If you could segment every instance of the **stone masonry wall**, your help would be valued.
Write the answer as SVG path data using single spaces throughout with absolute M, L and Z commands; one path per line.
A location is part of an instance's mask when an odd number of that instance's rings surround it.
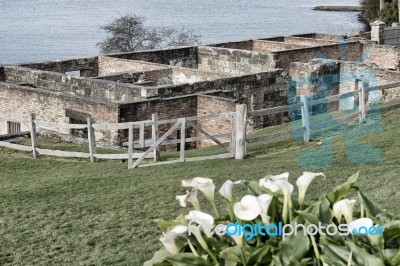
M 65 72 L 81 70 L 81 76 L 87 77 L 96 76 L 98 75 L 98 57 L 87 57 L 89 58 L 69 59 L 70 60 L 56 61 L 49 62 L 31 63 L 21 64 L 18 66 L 29 68 L 46 71 L 50 71 L 62 73 L 64 74 Z
M 86 98 L 77 96 L 71 96 L 67 94 L 58 93 L 46 90 L 19 86 L 14 84 L 0 83 L 0 116 L 20 118 L 27 119 L 31 113 L 35 113 L 37 121 L 42 121 L 58 123 L 69 123 L 69 119 L 66 115 L 66 110 L 71 110 L 91 115 L 96 122 L 112 122 L 116 123 L 119 121 L 118 116 L 118 106 L 110 103 L 106 103 L 90 100 Z M 118 138 L 118 133 L 115 131 L 96 131 L 96 138 L 116 143 Z M 7 125 L 6 121 L 0 121 L 0 134 L 7 134 Z M 65 134 L 69 134 L 69 129 L 48 128 Z M 20 131 L 29 131 L 29 125 L 22 123 Z
M 309 47 L 306 45 L 291 43 L 280 42 L 268 41 L 260 41 L 258 40 L 253 42 L 253 46 L 252 50 L 254 51 L 263 52 L 273 52 L 291 49 L 296 49 Z
M 330 40 L 316 39 L 309 38 L 295 37 L 290 36 L 284 38 L 284 42 L 288 44 L 294 44 L 306 46 L 312 46 L 331 45 L 337 43 L 337 41 Z
M 180 48 L 175 48 L 156 50 L 144 51 L 136 52 L 132 52 L 117 54 L 107 55 L 112 57 L 133 60 L 138 60 L 156 63 L 160 64 L 171 65 L 175 66 L 193 68 L 197 68 L 197 51 L 198 47 L 178 47 Z
M 373 44 L 366 43 L 364 46 L 364 53 L 368 53 L 371 55 L 366 57 L 366 58 L 363 62 L 367 64 L 374 64 L 380 68 L 395 70 L 400 70 L 400 49 L 392 46 L 388 46 Z
M 117 103 L 120 102 L 127 102 L 141 99 L 141 89 L 132 85 L 88 78 L 77 78 L 69 76 L 66 76 L 60 73 L 43 71 L 11 66 L 7 66 L 5 69 L 6 82 L 30 85 L 35 87 L 62 92 L 67 92 L 75 95 L 88 97 L 99 100 L 105 100 Z
M 213 71 L 221 73 L 240 74 L 253 73 L 267 71 L 276 67 L 276 61 L 274 55 L 269 53 L 264 53 L 231 49 L 219 48 L 213 47 L 199 46 L 198 57 L 199 55 L 198 68 L 200 70 L 209 71 Z
M 123 72 L 136 72 L 143 71 L 158 70 L 168 68 L 168 66 L 152 63 L 140 61 L 123 59 L 105 56 L 99 56 L 98 63 L 98 76 L 106 76 L 114 73 Z
M 316 47 L 312 47 L 300 49 L 276 52 L 276 57 L 279 61 L 278 67 L 285 69 L 288 73 L 290 70 L 290 62 L 304 62 L 306 63 L 310 60 L 315 58 L 320 55 L 321 55 L 328 59 L 337 60 L 341 58 L 341 50 L 339 44 L 332 45 L 322 46 Z M 358 60 L 363 50 L 363 45 L 358 42 L 350 42 L 345 44 L 346 52 L 346 56 L 345 61 L 354 61 Z

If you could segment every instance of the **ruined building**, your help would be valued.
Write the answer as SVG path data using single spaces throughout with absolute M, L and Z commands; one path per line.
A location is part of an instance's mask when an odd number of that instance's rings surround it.
M 0 66 L 0 117 L 27 118 L 31 113 L 35 113 L 38 120 L 58 123 L 85 124 L 88 117 L 92 117 L 95 123 L 114 123 L 149 120 L 154 112 L 159 114 L 159 120 L 234 111 L 236 103 L 246 103 L 250 110 L 286 105 L 300 95 L 316 95 L 321 93 L 327 96 L 355 89 L 354 79 L 363 79 L 363 75 L 349 78 L 348 74 L 360 69 L 374 69 L 374 82 L 365 76 L 364 84 L 377 86 L 379 94 L 378 100 L 382 101 L 396 96 L 396 87 L 400 87 L 400 72 L 398 72 L 400 60 L 400 50 L 391 46 L 380 45 L 360 37 L 348 37 L 319 34 L 298 35 L 188 47 L 105 55 L 59 61 Z M 284 113 L 257 118 L 249 125 L 249 129 L 256 129 L 289 121 L 289 113 Z M 126 132 L 120 131 L 96 131 L 96 138 L 121 146 L 126 140 Z M 204 131 L 215 134 L 221 131 L 230 130 L 229 121 L 217 120 L 198 124 Z M 28 130 L 28 124 L 0 120 L 0 134 L 5 134 Z M 337 102 L 327 108 L 340 109 L 352 108 L 352 102 Z M 57 132 L 84 136 L 85 132 L 59 128 Z M 299 85 L 302 78 L 309 81 Z M 321 90 L 324 86 L 329 89 Z

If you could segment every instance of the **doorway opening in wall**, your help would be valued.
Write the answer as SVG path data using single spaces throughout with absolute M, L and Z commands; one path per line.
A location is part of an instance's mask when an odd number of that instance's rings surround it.
M 7 121 L 7 133 L 9 134 L 13 134 L 20 133 L 21 131 L 21 124 L 18 122 L 13 122 Z

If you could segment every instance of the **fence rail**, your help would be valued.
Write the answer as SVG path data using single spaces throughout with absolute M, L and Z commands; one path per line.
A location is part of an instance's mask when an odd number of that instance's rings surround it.
M 300 96 L 300 102 L 289 105 L 251 111 L 247 111 L 247 105 L 236 105 L 236 112 L 230 112 L 190 117 L 159 120 L 157 114 L 153 114 L 151 120 L 119 123 L 93 123 L 92 118 L 88 118 L 86 124 L 74 124 L 58 123 L 36 120 L 34 113 L 28 119 L 24 118 L 0 117 L 0 119 L 20 123 L 28 123 L 30 127 L 31 146 L 26 146 L 0 141 L 0 146 L 21 151 L 32 152 L 34 158 L 43 155 L 59 157 L 87 158 L 94 163 L 98 159 L 127 160 L 129 169 L 167 164 L 224 158 L 244 159 L 246 155 L 246 143 L 264 142 L 293 135 L 303 135 L 305 143 L 310 141 L 313 130 L 330 127 L 336 123 L 350 120 L 359 117 L 359 123 L 363 123 L 365 119 L 365 107 L 366 93 L 371 89 L 364 89 L 363 83 L 356 81 L 357 90 L 320 99 L 312 100 L 305 96 Z M 87 129 L 89 146 L 87 152 L 79 152 L 55 150 L 38 148 L 37 141 L 37 127 L 44 128 L 69 129 Z M 265 116 L 287 112 L 301 112 L 301 128 L 287 130 L 266 135 L 247 138 L 246 130 L 248 118 L 261 116 Z M 311 115 L 310 108 L 315 105 L 332 103 L 348 97 L 358 96 L 359 100 L 359 110 L 355 113 L 331 120 L 311 125 L 310 120 Z M 127 152 L 122 154 L 98 154 L 95 135 L 96 130 L 113 131 L 128 130 L 128 141 L 123 143 L 128 146 Z M 212 141 L 226 152 L 221 154 L 191 158 L 186 157 L 186 143 L 202 141 L 205 140 Z M 229 119 L 231 124 L 231 131 L 211 134 L 195 122 L 209 119 Z M 160 145 L 177 145 L 179 149 L 179 159 L 166 161 L 160 161 Z M 196 132 L 196 136 L 185 136 L 186 128 L 191 128 Z M 151 139 L 145 139 L 146 127 L 151 127 Z M 171 139 L 171 134 L 177 130 L 181 132 L 180 137 Z M 160 137 L 160 125 L 170 128 Z M 141 164 L 146 159 L 153 159 L 153 163 Z M 134 130 L 138 131 L 138 138 L 134 140 Z M 135 152 L 134 149 L 147 149 L 143 152 Z

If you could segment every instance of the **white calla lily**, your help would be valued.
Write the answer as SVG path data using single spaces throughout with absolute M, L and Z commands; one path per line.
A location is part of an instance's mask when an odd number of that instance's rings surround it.
M 187 226 L 180 225 L 175 227 L 171 230 L 166 233 L 163 233 L 163 236 L 159 239 L 168 251 L 169 252 L 174 255 L 178 253 L 179 251 L 179 249 L 177 245 L 176 244 L 176 240 L 177 236 L 187 233 L 188 229 Z
M 231 237 L 235 242 L 238 247 L 242 247 L 243 245 L 243 239 L 242 234 L 240 234 L 236 233 L 236 231 L 235 227 L 229 227 L 225 226 L 224 231 L 228 230 L 229 232 L 233 234 L 234 235 L 229 235 L 229 237 Z
M 183 195 L 178 195 L 177 194 L 176 199 L 181 207 L 187 207 L 187 202 L 190 202 L 194 208 L 194 209 L 198 210 L 200 209 L 200 205 L 198 200 L 197 197 L 197 189 L 193 189 L 191 192 L 187 191 L 186 190 L 187 194 Z
M 244 221 L 251 221 L 255 219 L 255 218 L 259 216 L 262 210 L 261 206 L 259 204 L 257 197 L 250 195 L 245 195 L 241 200 L 241 201 L 234 204 L 234 213 L 236 217 Z
M 188 215 L 187 214 L 186 219 L 196 223 L 200 225 L 210 225 L 214 224 L 214 218 L 210 215 L 201 211 L 193 210 L 194 211 L 190 211 Z
M 212 179 L 208 178 L 200 177 L 195 177 L 195 178 L 187 180 L 182 180 L 181 184 L 182 184 L 183 187 L 191 187 L 199 189 L 205 196 L 209 201 L 214 201 L 215 184 L 214 184 Z
M 296 183 L 299 191 L 298 199 L 300 207 L 301 206 L 303 206 L 304 202 L 305 195 L 308 188 L 310 184 L 313 180 L 315 177 L 320 176 L 327 177 L 322 173 L 317 173 L 307 172 L 303 172 L 303 175 L 298 178 Z
M 191 192 L 187 191 L 187 194 L 183 195 L 178 195 L 174 198 L 178 201 L 180 206 L 183 207 L 187 207 L 187 203 L 190 193 Z
M 232 193 L 234 185 L 239 184 L 243 184 L 243 181 L 241 180 L 234 182 L 230 181 L 232 180 L 227 180 L 222 186 L 219 191 L 220 194 L 226 199 L 230 202 L 233 200 L 233 195 Z
M 282 212 L 282 216 L 285 223 L 288 221 L 288 214 L 291 215 L 291 207 L 290 209 L 291 201 L 291 195 L 294 189 L 293 185 L 287 181 L 283 180 L 274 181 L 276 182 L 274 183 L 278 186 L 284 197 L 284 203 Z
M 351 233 L 355 234 L 362 233 L 362 234 L 367 233 L 359 228 L 364 227 L 368 229 L 371 227 L 373 227 L 373 220 L 369 218 L 359 218 L 361 219 L 357 219 L 348 224 L 348 232 Z M 354 232 L 352 231 L 355 230 Z
M 333 209 L 334 215 L 338 221 L 340 223 L 342 216 L 344 216 L 346 221 L 348 224 L 352 222 L 353 212 L 354 206 L 356 202 L 356 200 L 355 200 L 344 199 L 337 202 L 333 205 Z
M 264 178 L 262 179 L 260 179 L 259 184 L 261 186 L 268 189 L 269 190 L 273 193 L 275 193 L 279 191 L 280 190 L 278 186 L 272 181 L 268 179 L 269 180 L 265 180 Z
M 270 218 L 268 215 L 268 211 L 269 205 L 270 205 L 273 198 L 271 195 L 265 194 L 263 194 L 257 197 L 257 199 L 259 204 L 261 208 L 261 212 L 260 215 L 264 224 L 269 224 L 269 220 Z

